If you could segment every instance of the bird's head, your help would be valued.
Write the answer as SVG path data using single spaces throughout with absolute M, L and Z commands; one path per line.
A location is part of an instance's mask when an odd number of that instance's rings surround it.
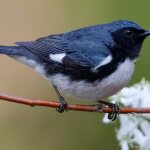
M 115 42 L 114 46 L 113 50 L 112 48 L 113 53 L 117 53 L 117 50 L 121 51 L 122 53 L 131 59 L 135 59 L 138 56 L 141 49 L 142 44 L 145 38 L 149 35 L 150 35 L 150 31 L 145 30 L 135 23 L 125 20 L 119 20 L 121 21 L 116 21 L 109 24 L 108 25 L 105 29 L 110 33 L 112 37 L 114 42 Z

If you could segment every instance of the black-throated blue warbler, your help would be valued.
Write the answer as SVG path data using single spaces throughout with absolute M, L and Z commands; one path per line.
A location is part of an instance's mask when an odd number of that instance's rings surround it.
M 46 37 L 40 38 L 34 41 L 28 42 L 16 42 L 17 46 L 0 46 L 0 53 L 7 55 L 33 68 L 43 76 L 51 82 L 54 87 L 59 98 L 60 104 L 59 112 L 62 112 L 67 109 L 67 104 L 64 99 L 61 95 L 59 91 L 80 99 L 90 100 L 94 102 L 97 102 L 108 105 L 108 106 L 113 108 L 113 112 L 108 115 L 109 119 L 115 120 L 117 115 L 119 112 L 119 106 L 100 100 L 106 97 L 110 96 L 114 94 L 123 88 L 128 82 L 131 78 L 134 71 L 136 60 L 139 55 L 143 41 L 149 34 L 150 36 L 150 31 L 145 30 L 135 23 L 125 20 L 121 20 L 119 21 L 115 21 L 111 23 L 92 26 L 83 28 L 62 34 L 52 35 Z

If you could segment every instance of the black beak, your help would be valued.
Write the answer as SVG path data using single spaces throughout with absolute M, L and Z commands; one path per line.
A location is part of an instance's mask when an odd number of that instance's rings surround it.
M 142 37 L 146 37 L 150 35 L 150 31 L 143 31 L 145 32 L 141 34 Z

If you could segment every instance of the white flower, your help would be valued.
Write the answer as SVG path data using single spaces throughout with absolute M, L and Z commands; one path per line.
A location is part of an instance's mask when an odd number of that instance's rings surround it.
M 129 150 L 130 147 L 135 146 L 136 146 L 136 149 L 141 150 L 150 150 L 150 114 L 121 114 L 119 115 L 120 127 L 117 132 L 117 139 L 118 139 L 122 150 Z M 109 98 L 112 102 L 118 103 L 118 102 L 122 105 L 126 107 L 150 107 L 150 84 L 148 81 L 142 80 L 140 83 L 136 84 L 133 86 L 125 88 L 122 90 L 117 94 Z M 103 122 L 107 123 L 112 121 L 110 121 L 106 118 L 107 116 L 105 115 Z

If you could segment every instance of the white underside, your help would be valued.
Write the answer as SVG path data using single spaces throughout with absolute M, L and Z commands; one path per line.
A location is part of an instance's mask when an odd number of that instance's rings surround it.
M 84 81 L 77 81 L 70 82 L 69 78 L 68 77 L 61 74 L 57 74 L 57 75 L 51 77 L 52 82 L 57 86 L 60 91 L 69 95 L 77 98 L 82 99 L 93 101 L 97 101 L 114 94 L 123 88 L 128 82 L 131 78 L 134 71 L 135 64 L 134 61 L 127 59 L 124 63 L 120 64 L 117 70 L 109 76 L 101 81 L 96 81 L 93 83 L 88 83 Z
M 34 70 L 42 75 L 42 77 L 47 78 L 45 76 L 45 72 L 43 66 L 39 64 L 35 61 L 30 59 L 25 58 L 27 57 L 22 56 L 18 56 L 12 55 L 13 56 L 9 56 L 12 58 L 30 67 L 34 69 Z
M 75 97 L 81 99 L 89 100 L 93 101 L 97 101 L 114 94 L 123 88 L 128 82 L 131 78 L 134 71 L 135 63 L 135 61 L 132 61 L 128 59 L 126 59 L 125 62 L 119 65 L 117 70 L 106 78 L 101 81 L 98 81 L 98 80 L 93 83 L 88 83 L 84 81 L 70 81 L 69 77 L 65 76 L 66 75 L 59 74 L 52 76 L 51 76 L 48 78 L 47 79 L 55 84 L 59 90 L 60 91 L 73 97 Z M 26 59 L 25 57 L 12 57 L 15 58 L 15 59 L 33 68 L 44 77 L 45 72 L 42 66 L 41 65 L 36 63 L 35 61 Z

